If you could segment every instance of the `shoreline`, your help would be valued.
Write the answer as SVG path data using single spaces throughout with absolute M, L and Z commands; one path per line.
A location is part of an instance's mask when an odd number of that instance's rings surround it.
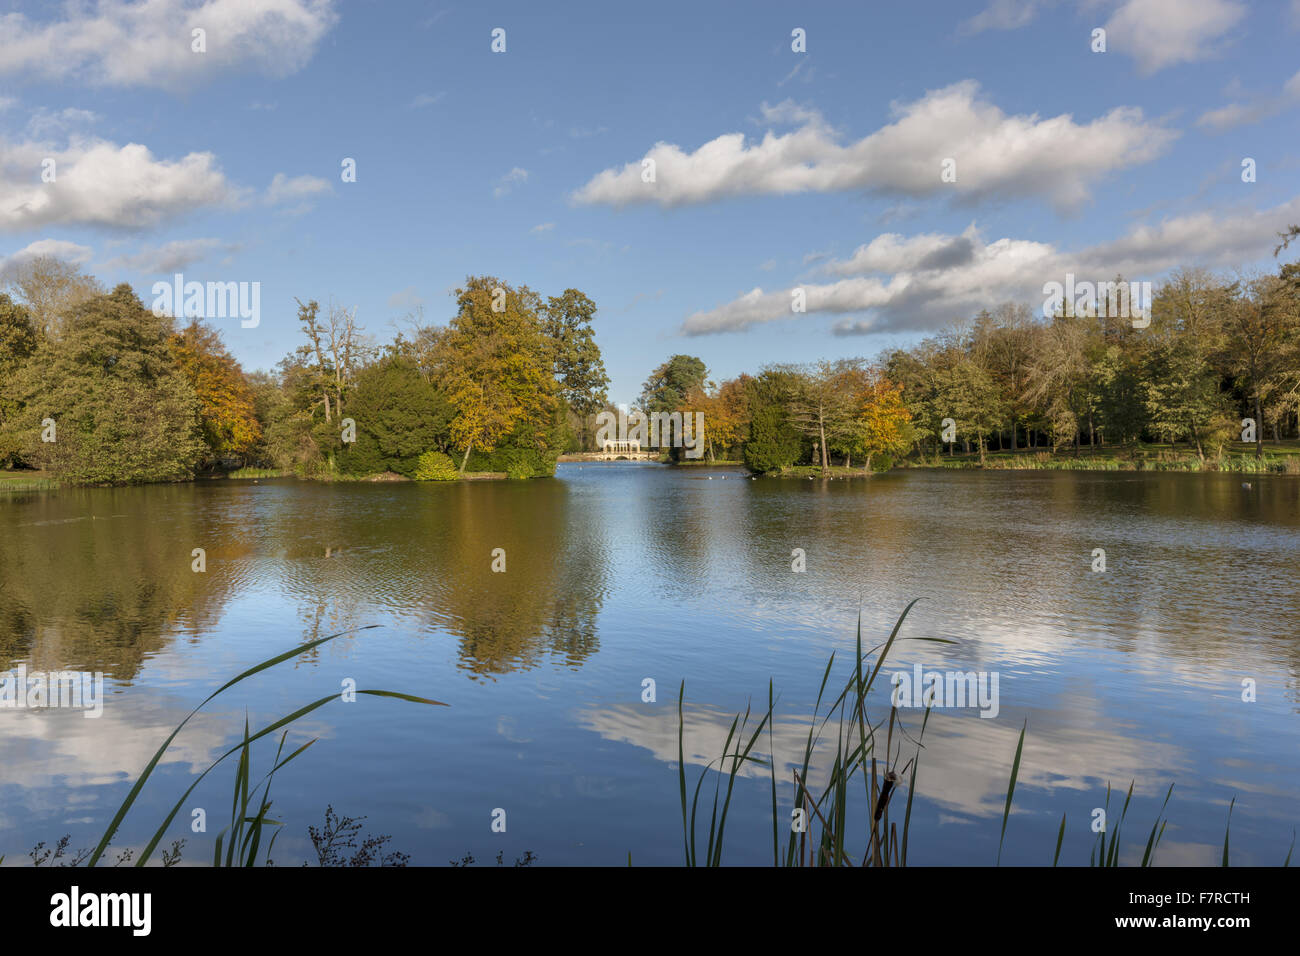
M 636 464 L 659 464 L 674 468 L 743 470 L 746 477 L 840 480 L 854 478 L 869 478 L 897 471 L 1053 471 L 1194 473 L 1213 474 L 1300 476 L 1300 450 L 1292 446 L 1267 452 L 1257 459 L 1252 452 L 1236 452 L 1213 458 L 1158 449 L 1125 450 L 1107 455 L 1055 454 L 1041 451 L 987 452 L 983 463 L 975 456 L 925 457 L 895 461 L 885 470 L 869 470 L 856 466 L 832 465 L 824 471 L 820 465 L 800 464 L 765 473 L 749 472 L 741 461 L 649 461 Z M 248 468 L 224 473 L 206 473 L 176 481 L 142 482 L 133 484 L 180 484 L 230 480 L 249 481 L 293 479 L 298 481 L 329 483 L 414 483 L 418 480 L 390 472 L 359 476 L 302 476 L 273 469 Z M 128 485 L 84 485 L 62 482 L 41 471 L 0 471 L 0 491 L 13 494 L 75 488 L 124 487 Z M 445 483 L 511 480 L 506 472 L 468 472 Z M 556 463 L 600 466 L 627 463 L 630 459 L 597 460 L 568 455 L 559 457 Z

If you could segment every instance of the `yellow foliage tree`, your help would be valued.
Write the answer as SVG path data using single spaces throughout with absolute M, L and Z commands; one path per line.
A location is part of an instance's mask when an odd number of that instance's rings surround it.
M 907 450 L 912 440 L 911 414 L 902 401 L 902 386 L 889 381 L 877 370 L 871 368 L 863 378 L 856 396 L 856 414 L 854 422 L 854 450 L 865 457 L 864 469 L 870 470 L 872 458 L 878 454 L 901 454 Z
M 213 458 L 244 455 L 261 438 L 261 427 L 255 414 L 253 393 L 238 362 L 229 354 L 217 331 L 194 320 L 179 332 L 172 335 L 169 344 L 175 363 L 192 387 L 201 404 L 202 434 Z
M 449 429 L 454 446 L 465 449 L 460 468 L 464 472 L 473 448 L 491 452 L 506 435 L 523 433 L 523 440 L 543 448 L 556 412 L 558 387 L 552 373 L 551 352 L 538 321 L 539 297 L 526 287 L 514 288 L 491 276 L 469 277 L 465 288 L 456 291 L 458 310 L 442 338 L 437 377 L 456 413 Z

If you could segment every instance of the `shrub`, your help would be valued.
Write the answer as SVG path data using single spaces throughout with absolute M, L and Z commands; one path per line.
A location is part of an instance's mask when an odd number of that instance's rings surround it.
M 769 407 L 761 410 L 755 415 L 751 425 L 750 438 L 743 447 L 743 457 L 746 467 L 753 472 L 763 473 L 778 471 L 793 464 L 799 458 L 801 451 L 800 435 L 786 422 L 780 408 Z
M 414 479 L 422 481 L 448 481 L 457 480 L 459 476 L 458 470 L 452 459 L 446 454 L 439 452 L 426 452 L 420 456 L 415 470 Z
M 508 479 L 515 480 L 523 480 L 533 477 L 533 473 L 532 469 L 526 461 L 516 459 L 507 461 L 505 473 Z
M 557 453 L 553 450 L 518 447 L 500 446 L 489 452 L 475 451 L 471 454 L 467 470 L 473 472 L 503 472 L 510 478 L 521 479 L 552 476 L 555 474 Z
M 339 449 L 338 464 L 345 473 L 360 475 L 389 471 L 413 478 L 422 451 L 442 445 L 453 412 L 444 395 L 425 380 L 411 360 L 391 356 L 372 365 L 360 372 L 343 414 L 354 419 L 357 427 L 356 442 Z M 339 428 L 335 425 L 329 439 L 332 443 Z

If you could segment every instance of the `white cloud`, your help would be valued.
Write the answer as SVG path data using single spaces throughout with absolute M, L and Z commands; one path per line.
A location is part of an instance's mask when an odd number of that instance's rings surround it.
M 1252 124 L 1270 116 L 1273 112 L 1266 104 L 1260 103 L 1246 105 L 1238 103 L 1232 103 L 1225 106 L 1208 110 L 1197 119 L 1196 125 L 1216 133 L 1223 132 L 1240 126 Z
M 1090 184 L 1114 170 L 1151 160 L 1161 154 L 1177 133 L 1146 121 L 1138 108 L 1118 108 L 1085 124 L 1076 123 L 1069 113 L 1043 120 L 1037 114 L 1009 116 L 983 98 L 975 81 L 963 81 L 894 107 L 895 121 L 858 141 L 846 144 L 818 112 L 788 102 L 763 108 L 763 119 L 771 124 L 800 123 L 792 132 L 776 133 L 769 129 L 760 142 L 747 143 L 742 133 L 723 134 L 689 154 L 674 144 L 659 142 L 643 158 L 655 160 L 655 183 L 642 182 L 642 159 L 599 173 L 572 196 L 577 203 L 623 205 L 654 202 L 667 207 L 720 200 L 729 196 L 860 190 L 918 198 L 949 192 L 963 200 L 1045 195 L 1061 209 L 1073 209 L 1088 198 Z M 941 182 L 941 161 L 956 159 L 957 182 Z
M 1196 125 L 1215 133 L 1220 133 L 1233 128 L 1262 121 L 1300 104 L 1300 72 L 1296 72 L 1283 86 L 1280 95 L 1269 97 L 1257 97 L 1245 103 L 1234 102 L 1222 107 L 1208 110 L 1197 119 Z
M 57 224 L 78 224 L 133 228 L 146 227 L 202 207 L 236 202 L 241 192 L 226 179 L 211 153 L 190 153 L 178 160 L 158 160 L 145 145 L 131 143 L 121 146 L 102 140 L 75 140 L 62 150 L 37 141 L 14 143 L 0 141 L 0 230 L 32 229 Z M 39 179 L 45 159 L 54 159 L 55 181 L 47 184 Z
M 133 253 L 114 257 L 103 262 L 102 267 L 129 270 L 149 274 L 174 273 L 206 258 L 216 251 L 224 248 L 228 251 L 233 251 L 238 247 L 214 238 L 199 238 L 172 241 L 159 246 L 144 247 Z
M 993 0 L 988 7 L 962 24 L 962 33 L 975 34 L 988 30 L 1012 30 L 1025 26 L 1034 19 L 1045 4 L 1045 0 Z
M 555 226 L 555 222 L 548 222 L 536 225 L 529 231 L 535 234 L 542 234 L 554 230 Z
M 12 275 L 15 268 L 38 257 L 49 256 L 76 264 L 83 264 L 93 256 L 93 250 L 89 247 L 65 240 L 41 239 L 6 257 L 0 257 L 0 281 L 7 281 Z
M 80 127 L 88 127 L 100 119 L 94 112 L 76 108 L 66 108 L 58 111 L 42 108 L 36 110 L 29 119 L 27 125 L 27 134 L 35 138 L 44 138 L 53 135 L 66 135 L 69 130 Z
M 305 175 L 290 178 L 283 173 L 276 173 L 266 193 L 266 201 L 273 205 L 302 200 L 331 191 L 331 184 L 323 178 Z
M 1133 281 L 1151 281 L 1179 266 L 1227 267 L 1271 256 L 1277 233 L 1300 217 L 1299 197 L 1273 209 L 1240 211 L 1217 217 L 1208 211 L 1164 220 L 1155 226 L 1137 226 L 1122 237 L 1069 253 L 1047 243 L 1007 237 L 987 243 L 973 224 L 960 235 L 924 234 L 908 237 L 887 233 L 858 248 L 848 259 L 829 263 L 820 270 L 837 281 L 801 285 L 806 295 L 806 314 L 792 314 L 792 289 L 764 291 L 760 286 L 717 308 L 693 314 L 681 326 L 686 335 L 738 332 L 757 325 L 821 314 L 845 315 L 832 329 L 838 334 L 929 330 L 1009 299 L 1041 304 L 1043 283 L 1063 280 L 1067 271 L 1086 281 L 1108 281 L 1119 273 Z M 851 313 L 871 313 L 855 320 Z
M 521 184 L 527 180 L 529 175 L 526 170 L 519 167 L 515 167 L 501 178 L 498 184 L 494 189 L 494 196 L 499 198 L 511 192 L 515 185 Z
M 444 99 L 447 93 L 441 91 L 433 94 L 425 93 L 417 95 L 410 104 L 411 108 L 417 109 L 436 104 Z
M 16 75 L 31 80 L 71 80 L 109 86 L 185 87 L 229 69 L 252 70 L 275 76 L 289 75 L 307 64 L 321 39 L 337 21 L 333 0 L 154 0 L 100 0 L 96 3 L 67 3 L 56 18 L 37 22 L 18 12 L 0 16 L 0 74 Z M 206 53 L 192 51 L 192 29 L 206 30 Z
M 1248 4 L 1243 0 L 1085 0 L 1077 5 L 1084 14 L 1106 6 L 1114 11 L 1105 25 L 1109 49 L 1126 53 L 1138 61 L 1140 71 L 1149 74 L 1176 64 L 1201 60 L 1214 56 L 1216 43 L 1245 16 Z M 1060 0 L 992 0 L 986 8 L 963 23 L 959 32 L 969 35 L 989 30 L 1012 30 L 1027 26 L 1044 9 L 1057 4 Z M 1293 21 L 1300 26 L 1300 0 L 1291 0 Z M 1084 38 L 1092 31 L 1090 23 Z
M 1108 48 L 1129 54 L 1137 61 L 1141 72 L 1150 74 L 1170 66 L 1209 58 L 1217 53 L 1216 43 L 1245 16 L 1247 6 L 1239 0 L 1127 0 L 1106 23 Z

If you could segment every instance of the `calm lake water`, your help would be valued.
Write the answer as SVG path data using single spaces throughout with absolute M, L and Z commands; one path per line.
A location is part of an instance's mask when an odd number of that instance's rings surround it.
M 1217 864 L 1231 799 L 1233 863 L 1280 865 L 1300 818 L 1300 480 L 1185 473 L 897 472 L 866 481 L 747 480 L 738 471 L 563 463 L 555 480 L 437 485 L 229 481 L 0 497 L 0 669 L 103 671 L 107 698 L 98 720 L 67 709 L 0 709 L 0 854 L 19 865 L 39 840 L 91 847 L 157 746 L 188 711 L 226 679 L 270 655 L 348 627 L 378 624 L 260 674 L 211 703 L 176 740 L 115 844 L 141 846 L 196 774 L 240 737 L 246 713 L 255 728 L 341 687 L 344 680 L 436 698 L 451 706 L 438 709 L 376 698 L 332 702 L 298 724 L 289 741 L 321 740 L 275 779 L 275 816 L 288 823 L 274 850 L 278 865 L 314 860 L 306 832 L 332 803 L 423 865 L 535 853 L 542 864 L 670 864 L 681 861 L 676 692 L 686 680 L 689 781 L 719 752 L 732 716 L 777 688 L 776 752 L 783 762 L 800 751 L 829 654 L 851 657 L 859 613 L 866 645 L 881 642 L 906 604 L 920 597 L 901 634 L 958 643 L 903 642 L 886 668 L 997 672 L 998 716 L 984 719 L 976 708 L 934 710 L 925 734 L 909 845 L 912 863 L 993 863 L 1009 773 L 1022 725 L 1028 729 L 1003 864 L 1050 864 L 1062 813 L 1068 815 L 1062 862 L 1087 863 L 1092 815 L 1111 783 L 1113 812 L 1134 780 L 1124 861 L 1135 862 L 1170 783 L 1176 783 L 1158 863 Z M 755 767 L 734 796 L 725 863 L 771 862 L 770 780 Z M 173 824 L 189 863 L 205 862 L 228 813 L 233 767 L 212 773 Z M 779 764 L 782 813 L 792 805 L 789 767 Z M 192 808 L 207 808 L 208 833 L 188 832 Z M 887 714 L 889 687 L 882 679 L 874 717 Z M 206 573 L 191 571 L 192 549 L 206 549 Z M 805 549 L 807 572 L 791 572 L 792 549 Z M 491 831 L 494 809 L 506 810 L 506 833 Z M 506 573 L 491 572 L 495 548 L 505 549 Z M 1106 550 L 1106 572 L 1092 571 L 1094 548 Z M 656 681 L 657 702 L 642 701 L 644 679 Z M 919 733 L 920 711 L 905 712 L 909 732 Z M 1249 678 L 1257 699 L 1241 700 Z

